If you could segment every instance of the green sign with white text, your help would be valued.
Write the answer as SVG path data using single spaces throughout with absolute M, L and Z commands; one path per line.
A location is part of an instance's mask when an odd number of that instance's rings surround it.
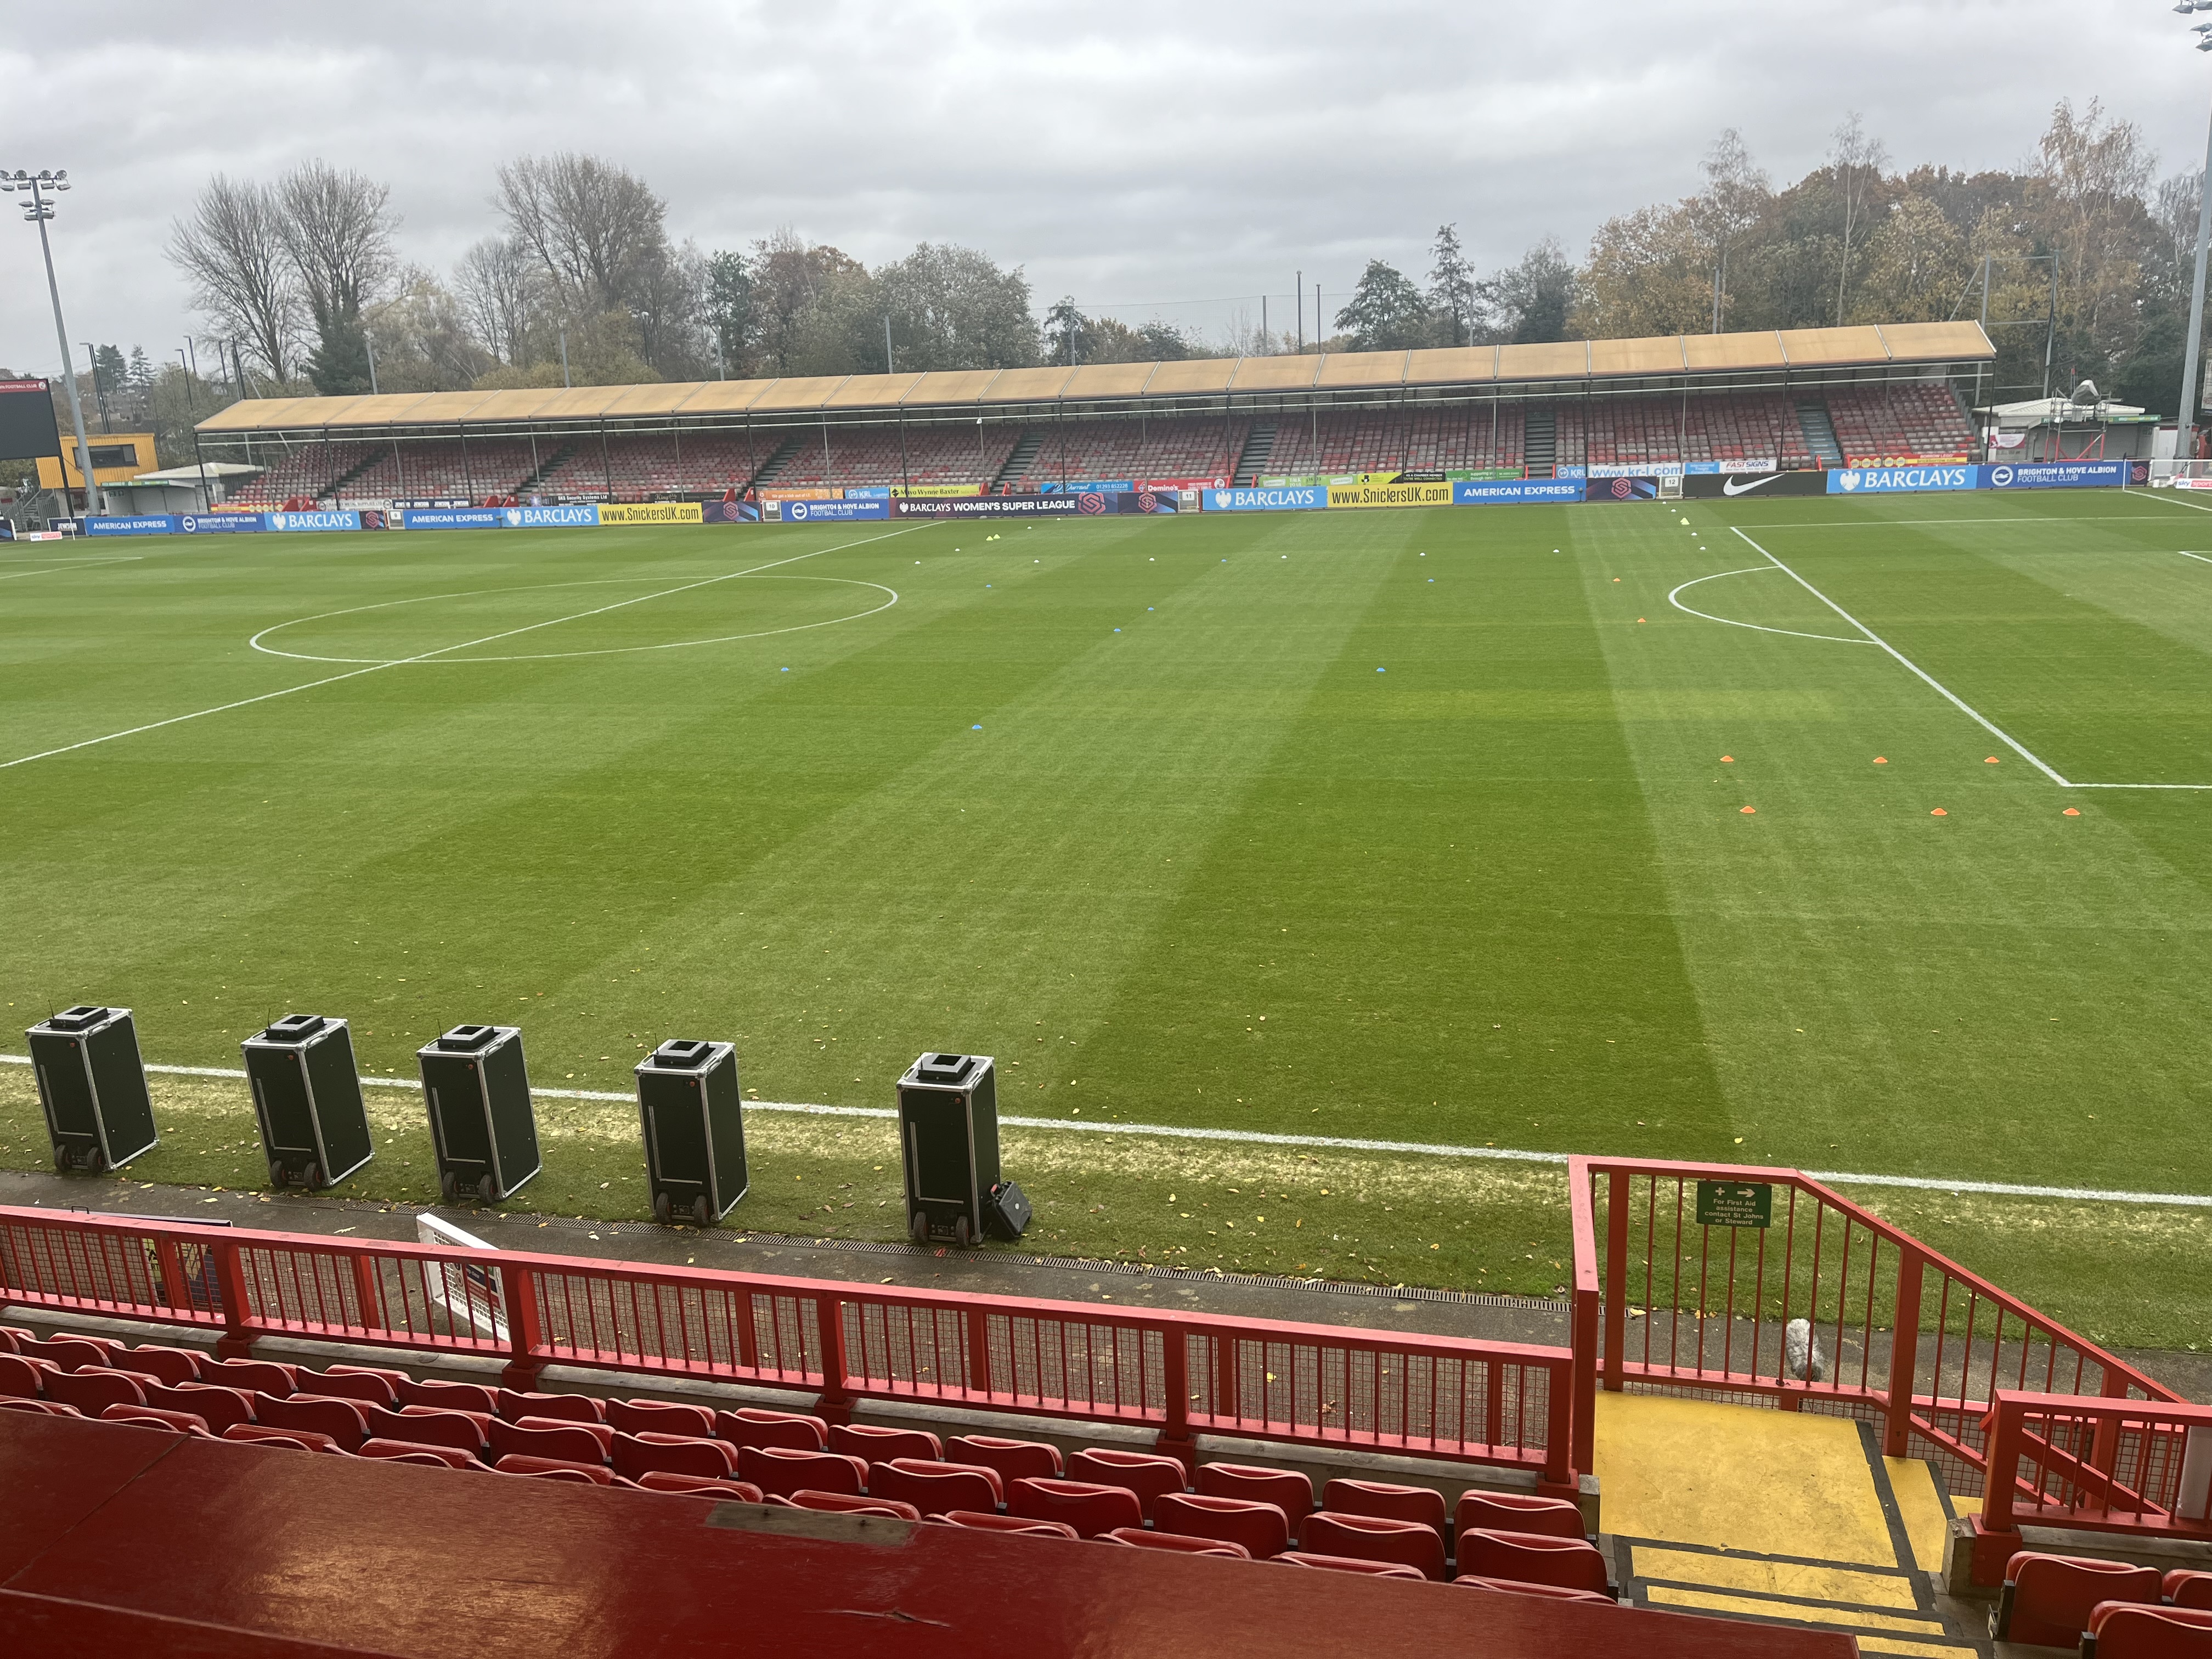
M 1696 1222 L 1702 1226 L 1766 1228 L 1771 1224 L 1772 1189 L 1770 1184 L 1729 1181 L 1698 1181 L 1696 1188 Z

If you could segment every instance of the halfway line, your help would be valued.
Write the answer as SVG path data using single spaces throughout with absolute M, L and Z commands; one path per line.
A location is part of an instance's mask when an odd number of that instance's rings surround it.
M 1240 1144 L 1389 1152 L 1565 1166 L 1567 1154 L 1529 1150 L 1251 1132 L 1137 1123 L 1084 1122 L 1006 1115 L 998 1121 L 1017 1127 L 1082 1133 L 1136 1135 Z M 1810 1178 L 1827 1184 L 1896 1188 L 2002 1196 L 2061 1198 L 2078 1200 L 2212 1208 L 2212 1196 L 2068 1188 L 1832 1171 L 1802 1171 Z M 893 1109 L 751 1100 L 743 1103 L 747 1110 L 891 1121 L 898 1115 Z M 587 1100 L 635 1106 L 635 1096 L 615 1092 L 532 1087 L 532 1097 Z M 147 1064 L 147 1073 L 243 1079 L 249 1074 L 241 1069 Z M 362 1076 L 359 1082 L 374 1087 L 420 1089 L 413 1078 Z M 30 1065 L 29 1055 L 0 1054 L 0 1063 Z

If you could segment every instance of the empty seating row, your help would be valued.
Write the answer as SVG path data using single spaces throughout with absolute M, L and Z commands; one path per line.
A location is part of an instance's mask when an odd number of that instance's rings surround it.
M 2001 1597 L 1990 1618 L 1991 1636 L 1996 1641 L 2093 1650 L 2098 1659 L 2166 1659 L 2166 1656 L 2212 1653 L 2212 1571 L 2180 1569 L 2168 1571 L 2107 1559 L 2022 1551 L 2008 1561 Z

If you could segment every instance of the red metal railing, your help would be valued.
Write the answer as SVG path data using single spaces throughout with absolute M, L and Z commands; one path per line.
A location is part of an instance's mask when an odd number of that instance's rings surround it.
M 1164 1447 L 1187 1452 L 1195 1434 L 1211 1433 L 1530 1468 L 1548 1486 L 1573 1489 L 1571 1356 L 1565 1349 L 1352 1328 L 1226 1318 L 416 1244 L 301 1237 L 0 1207 L 0 1292 L 16 1304 L 199 1328 L 217 1334 L 220 1351 L 243 1355 L 258 1338 L 281 1336 L 503 1358 L 512 1383 L 526 1387 L 547 1364 L 812 1390 L 825 1414 L 842 1419 L 866 1400 L 897 1400 L 1154 1427 Z
M 2166 1388 L 1802 1173 L 1784 1169 L 1577 1158 L 1570 1160 L 1575 1244 L 1574 1335 L 1579 1404 L 1575 1423 L 1577 1466 L 1585 1468 L 1595 1388 L 1660 1389 L 1766 1399 L 1785 1409 L 1814 1409 L 1880 1422 L 1887 1455 L 1927 1457 L 1957 1492 L 1978 1491 L 1984 1479 L 1990 1402 L 2002 1390 L 2157 1401 L 2175 1398 Z M 1699 1182 L 1765 1193 L 1767 1225 L 1708 1225 L 1697 1220 Z M 1786 1334 L 1801 1319 L 1825 1362 L 1817 1376 L 1790 1363 Z
M 1990 1419 L 1989 1454 L 1990 1474 L 1978 1528 L 1986 1534 L 2015 1534 L 2020 1526 L 2112 1531 L 2212 1542 L 2212 1407 L 1999 1391 Z

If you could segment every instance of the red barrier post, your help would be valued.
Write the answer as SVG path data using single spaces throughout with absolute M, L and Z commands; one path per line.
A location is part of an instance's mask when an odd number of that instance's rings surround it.
M 1164 1424 L 1154 1449 L 1162 1454 L 1179 1457 L 1188 1469 L 1195 1466 L 1195 1446 L 1189 1423 L 1191 1397 L 1188 1361 L 1188 1335 L 1180 1326 L 1170 1324 L 1162 1330 Z
M 253 1338 L 250 1329 L 249 1302 L 244 1273 L 242 1246 L 226 1239 L 210 1245 L 216 1264 L 216 1278 L 225 1330 L 215 1345 L 217 1356 L 223 1358 L 252 1358 Z
M 1895 1310 L 1885 1409 L 1884 1455 L 1896 1459 L 1906 1456 L 1914 1407 L 1923 1261 L 1918 1250 L 1907 1243 L 1899 1249 Z
M 1615 1170 L 1609 1176 L 1607 1234 L 1604 1285 L 1606 1389 L 1613 1393 L 1622 1390 L 1625 1358 L 1626 1302 L 1624 1295 L 1632 1177 L 1628 1171 Z
M 814 1296 L 818 1339 L 822 1385 L 816 1413 L 832 1424 L 848 1423 L 852 1418 L 853 1404 L 849 1386 L 842 1299 L 823 1285 Z
M 2008 1409 L 2001 1398 L 1983 1421 L 1989 1437 L 1981 1511 L 1974 1516 L 1970 1576 L 1975 1584 L 1987 1586 L 2002 1583 L 2004 1564 L 2021 1547 L 2022 1540 L 2012 1517 L 2016 1476 L 2021 1449 L 2021 1412 Z
M 526 1267 L 510 1261 L 499 1263 L 502 1298 L 505 1302 L 510 1357 L 501 1373 L 504 1386 L 521 1393 L 533 1390 L 544 1366 L 534 1279 Z
M 1571 1406 L 1565 1439 L 1572 1470 L 1587 1472 L 1593 1465 L 1601 1300 L 1589 1161 L 1576 1156 L 1568 1162 L 1573 1273 L 1570 1365 L 1565 1380 L 1553 1370 L 1549 1384 L 1557 1392 L 1563 1382 Z M 1607 1250 L 1613 1274 L 1610 1283 L 1613 1305 L 1620 1306 L 1620 1261 L 1625 1257 L 1626 1203 L 1626 1173 L 1614 1171 L 1610 1187 Z M 1606 1354 L 1608 1388 L 1619 1389 L 1623 1338 L 1615 1326 Z

